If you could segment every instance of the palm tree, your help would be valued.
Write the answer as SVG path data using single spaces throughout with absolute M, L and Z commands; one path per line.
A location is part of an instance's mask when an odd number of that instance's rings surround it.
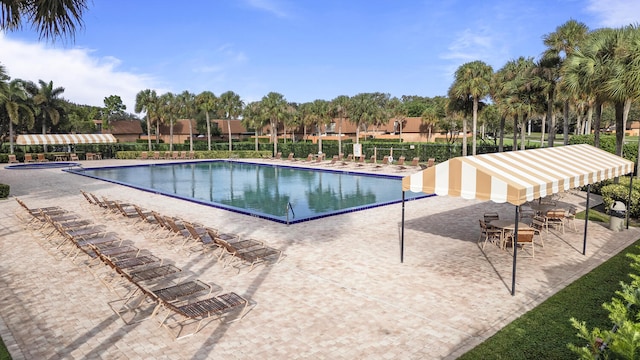
M 349 104 L 350 98 L 345 95 L 341 95 L 331 100 L 331 111 L 332 117 L 338 118 L 338 137 L 339 153 L 342 153 L 342 123 L 347 115 L 347 111 Z
M 246 128 L 255 128 L 255 151 L 259 150 L 258 130 L 265 124 L 265 119 L 263 110 L 261 108 L 261 102 L 256 101 L 250 103 L 244 108 L 243 113 L 243 118 L 242 122 Z
M 197 95 L 195 99 L 196 105 L 198 109 L 204 112 L 206 117 L 206 124 L 207 138 L 208 150 L 211 151 L 211 124 L 210 113 L 216 111 L 218 106 L 218 99 L 213 92 L 208 91 L 204 91 Z
M 271 129 L 271 139 L 274 145 L 274 155 L 277 154 L 277 149 L 278 139 L 277 130 L 279 122 L 287 116 L 288 108 L 288 103 L 282 94 L 275 92 L 270 92 L 261 99 L 261 108 L 265 117 L 269 120 Z
M 136 96 L 135 111 L 136 113 L 145 112 L 147 120 L 146 123 L 147 128 L 148 146 L 148 150 L 151 151 L 152 150 L 151 139 L 151 123 L 154 118 L 158 116 L 159 106 L 160 106 L 159 99 L 155 90 L 147 89 L 139 92 Z
M 220 95 L 219 100 L 219 110 L 221 113 L 223 119 L 227 119 L 229 142 L 229 151 L 232 151 L 231 125 L 230 121 L 239 117 L 242 111 L 244 104 L 240 98 L 240 96 L 232 91 L 228 91 Z
M 3 104 L 8 115 L 9 125 L 10 153 L 14 154 L 14 137 L 13 124 L 18 125 L 21 123 L 25 123 L 28 129 L 32 129 L 34 125 L 35 119 L 34 114 L 28 102 L 28 95 L 24 87 L 24 82 L 19 79 L 14 79 L 7 85 L 3 95 L 0 95 L 0 105 Z M 0 84 L 0 88 L 5 87 Z
M 180 112 L 180 105 L 175 95 L 170 92 L 168 92 L 160 96 L 160 102 L 159 115 L 160 122 L 164 123 L 169 122 L 170 130 L 170 146 L 169 151 L 173 151 L 173 136 L 174 124 L 177 119 Z
M 176 98 L 179 108 L 179 115 L 188 121 L 189 129 L 189 137 L 190 151 L 193 151 L 193 130 L 192 121 L 195 117 L 197 110 L 195 102 L 195 94 L 194 94 L 186 90 L 181 93 Z
M 348 119 L 356 124 L 356 143 L 359 143 L 359 132 L 362 125 L 366 126 L 384 121 L 388 121 L 388 119 L 385 107 L 389 99 L 389 94 L 377 93 L 360 93 L 351 98 L 347 106 Z
M 310 114 L 314 124 L 317 128 L 318 140 L 318 153 L 322 155 L 322 126 L 331 120 L 330 105 L 329 101 L 317 99 L 311 103 Z
M 389 109 L 389 114 L 391 118 L 395 119 L 398 125 L 399 133 L 399 139 L 402 143 L 402 129 L 406 119 L 408 113 L 407 109 L 402 101 L 396 97 L 395 97 L 390 100 L 388 105 Z
M 549 58 L 558 58 L 561 65 L 565 59 L 571 55 L 586 38 L 588 33 L 588 28 L 585 24 L 572 19 L 557 27 L 555 32 L 548 34 L 543 37 L 543 41 L 547 48 L 544 55 Z M 563 113 L 564 117 L 563 125 L 564 144 L 568 145 L 569 113 L 569 107 L 570 105 L 568 97 L 564 101 L 564 109 Z M 549 133 L 549 146 L 553 146 L 553 142 L 555 139 L 555 124 L 550 124 Z M 550 99 L 552 105 L 555 99 Z M 547 115 L 549 117 L 549 109 Z M 556 78 L 554 81 L 557 82 Z
M 490 87 L 493 70 L 491 66 L 481 61 L 475 61 L 461 65 L 455 73 L 455 80 L 450 90 L 450 94 L 457 98 L 464 98 L 468 97 L 472 99 L 473 103 L 472 115 L 473 113 L 472 138 L 472 155 L 476 155 L 476 141 L 477 123 L 478 107 L 479 101 L 490 93 Z M 463 156 L 466 156 L 466 120 L 463 121 Z
M 547 107 L 546 115 L 544 116 L 541 127 L 541 136 L 540 143 L 543 148 L 544 144 L 544 137 L 547 129 L 545 128 L 546 122 L 544 118 L 549 122 L 549 133 L 555 135 L 555 114 L 554 107 L 557 96 L 557 91 L 558 83 L 560 80 L 560 71 L 561 61 L 560 57 L 552 53 L 545 53 L 541 59 L 537 62 L 535 67 L 532 71 L 538 86 L 541 88 L 545 95 Z M 550 141 L 549 146 L 553 146 L 553 142 Z M 567 120 L 564 124 L 568 124 Z
M 40 38 L 49 39 L 54 39 L 57 37 L 68 36 L 74 38 L 77 27 L 82 28 L 82 16 L 87 7 L 87 0 L 0 0 L 0 30 L 7 30 L 14 31 L 22 28 L 23 18 L 32 24 L 35 29 L 39 32 Z
M 47 124 L 49 123 L 53 126 L 57 125 L 63 112 L 63 103 L 59 96 L 66 90 L 62 87 L 54 87 L 51 80 L 48 84 L 42 80 L 39 80 L 39 86 L 38 86 L 31 82 L 25 82 L 24 85 L 26 90 L 32 98 L 34 104 L 36 109 L 36 116 L 40 118 L 42 129 L 42 134 L 47 134 Z M 44 150 L 47 151 L 47 146 L 44 144 Z

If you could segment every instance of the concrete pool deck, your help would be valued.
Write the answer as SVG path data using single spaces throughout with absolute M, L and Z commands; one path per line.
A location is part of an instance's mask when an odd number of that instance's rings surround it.
M 545 248 L 537 247 L 535 259 L 518 257 L 516 296 L 510 295 L 512 255 L 489 244 L 483 252 L 477 245 L 479 219 L 485 211 L 499 212 L 501 218 L 513 218 L 514 206 L 446 197 L 436 197 L 406 202 L 405 263 L 399 261 L 401 204 L 395 204 L 288 226 L 63 172 L 59 169 L 35 170 L 9 170 L 0 168 L 0 183 L 11 184 L 11 198 L 0 201 L 0 332 L 14 359 L 63 359 L 86 358 L 132 359 L 165 358 L 169 359 L 240 358 L 401 359 L 456 358 L 522 314 L 640 238 L 640 230 L 635 228 L 614 233 L 600 223 L 590 223 L 586 257 L 581 254 L 584 223 L 577 220 L 578 234 L 568 230 L 564 236 L 552 231 L 545 238 Z M 13 197 L 22 198 L 30 208 L 58 205 L 103 224 L 137 245 L 194 273 L 198 278 L 250 298 L 257 306 L 241 321 L 229 324 L 209 323 L 196 335 L 177 341 L 154 320 L 126 326 L 111 310 L 107 303 L 117 298 L 82 266 L 65 259 L 57 260 L 59 253 L 45 248 L 39 234 L 25 231 L 14 213 L 20 209 Z M 80 189 L 207 225 L 263 241 L 286 252 L 282 263 L 249 271 L 224 268 L 212 258 L 175 251 L 164 242 L 151 240 L 127 227 L 124 220 L 107 220 L 87 213 Z M 136 160 L 83 161 L 84 167 L 142 163 Z M 566 196 L 560 201 L 585 207 L 584 193 Z M 394 166 L 376 170 L 404 176 L 419 170 L 412 168 L 399 173 Z

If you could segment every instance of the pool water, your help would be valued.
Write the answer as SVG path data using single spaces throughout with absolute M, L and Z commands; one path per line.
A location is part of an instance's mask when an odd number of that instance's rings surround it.
M 402 198 L 401 177 L 384 175 L 373 175 L 326 169 L 305 169 L 292 167 L 221 160 L 215 161 L 142 165 L 118 167 L 91 168 L 67 171 L 148 191 L 263 218 L 282 223 L 294 223 L 400 202 Z M 424 198 L 425 194 L 406 192 L 407 199 Z

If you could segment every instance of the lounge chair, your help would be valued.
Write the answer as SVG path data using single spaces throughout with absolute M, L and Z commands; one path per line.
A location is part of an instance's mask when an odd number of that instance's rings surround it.
M 325 164 L 327 166 L 332 166 L 336 164 L 339 160 L 339 156 L 338 155 L 334 155 L 331 160 L 331 161 Z
M 16 159 L 16 155 L 12 154 L 10 155 L 8 155 L 8 163 L 10 164 L 14 163 L 18 163 L 20 162 Z
M 206 228 L 202 226 L 193 224 L 187 221 L 183 221 L 183 225 L 187 230 L 190 234 L 191 238 L 195 239 L 198 242 L 193 246 L 187 248 L 188 252 L 203 251 L 201 252 L 211 251 L 215 252 L 216 250 L 220 249 L 219 245 L 215 242 L 214 238 L 212 238 Z
M 143 151 L 139 154 L 141 155 L 137 158 L 140 160 L 148 160 L 149 156 L 148 158 L 148 153 L 147 151 Z
M 196 159 L 195 151 L 190 151 L 188 157 L 188 159 Z
M 27 163 L 35 162 L 35 160 L 33 158 L 32 154 L 25 154 L 24 162 Z
M 307 159 L 303 161 L 307 162 L 311 162 L 313 159 L 313 154 L 308 154 L 307 158 L 305 158 Z
M 280 250 L 267 246 L 263 243 L 252 239 L 235 242 L 230 242 L 219 238 L 215 241 L 231 255 L 231 256 L 225 266 L 232 265 L 240 270 L 240 265 L 247 265 L 250 272 L 257 264 L 265 263 L 270 259 L 274 259 L 276 263 L 280 261 L 282 254 Z
M 243 297 L 233 292 L 224 294 L 190 303 L 179 305 L 161 300 L 159 302 L 161 308 L 168 313 L 160 320 L 160 324 L 166 328 L 178 339 L 196 334 L 202 327 L 205 320 L 217 319 L 222 320 L 234 311 L 241 310 L 235 321 L 241 320 L 250 309 L 248 307 L 249 301 Z M 197 322 L 195 330 L 189 333 L 183 334 L 184 323 L 188 321 L 193 321 Z M 172 331 L 171 325 L 166 321 L 173 315 L 177 315 L 183 318 L 179 320 L 176 320 L 174 326 L 179 328 L 176 332 Z
M 294 153 L 289 153 L 287 160 L 291 161 L 295 161 L 294 157 Z
M 46 158 L 44 153 L 40 153 L 38 154 L 37 155 L 37 162 L 47 162 L 50 161 Z
M 377 160 L 375 155 L 372 155 L 370 158 L 370 164 L 377 164 Z
M 154 151 L 153 155 L 153 159 L 156 160 L 160 160 L 160 152 L 158 151 Z
M 415 157 L 412 159 L 411 166 L 414 167 L 418 167 L 419 165 L 419 157 Z
M 173 153 L 172 151 L 172 158 L 170 159 L 175 160 L 179 160 L 180 154 L 178 151 L 174 151 Z
M 427 164 L 427 168 L 433 167 L 435 164 L 435 159 L 433 158 L 429 158 Z
M 180 159 L 182 160 L 186 160 L 187 158 L 187 151 L 181 151 L 180 154 Z
M 280 160 L 282 155 L 282 153 L 280 152 L 278 152 L 275 157 L 272 157 L 271 160 Z
M 70 161 L 79 161 L 79 158 L 77 154 L 75 153 L 71 153 L 69 156 Z

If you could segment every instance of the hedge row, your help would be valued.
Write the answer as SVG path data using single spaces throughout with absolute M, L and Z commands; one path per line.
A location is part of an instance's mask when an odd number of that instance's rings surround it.
M 227 151 L 195 151 L 195 159 L 215 159 L 238 158 L 266 158 L 271 157 L 271 152 L 265 151 L 235 151 L 231 152 Z M 119 151 L 115 154 L 117 159 L 139 159 L 143 151 Z

